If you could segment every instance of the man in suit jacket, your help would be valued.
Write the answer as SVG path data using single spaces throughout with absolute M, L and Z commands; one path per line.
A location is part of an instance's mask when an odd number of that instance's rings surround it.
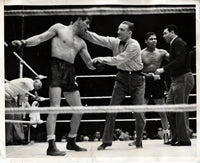
M 168 93 L 167 102 L 165 103 L 170 104 L 183 104 L 188 103 L 189 95 L 191 91 L 194 86 L 194 79 L 191 72 L 190 63 L 190 56 L 188 52 L 187 51 L 187 46 L 186 42 L 179 37 L 178 38 L 177 31 L 177 27 L 174 25 L 169 25 L 164 28 L 163 34 L 163 38 L 164 38 L 166 42 L 170 44 L 170 63 L 165 66 L 156 70 L 156 73 L 159 74 L 166 72 L 169 72 L 171 77 L 171 82 L 170 89 Z M 167 116 L 169 121 L 172 133 L 172 139 L 170 143 L 168 143 L 174 146 L 191 146 L 191 143 L 189 133 L 189 122 L 188 117 L 186 112 L 169 112 Z

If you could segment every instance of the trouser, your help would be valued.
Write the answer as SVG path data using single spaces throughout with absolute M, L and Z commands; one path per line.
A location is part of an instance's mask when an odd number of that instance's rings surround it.
M 112 95 L 112 99 L 111 100 L 110 105 L 120 105 L 124 99 L 126 95 L 130 95 L 131 97 L 131 101 L 133 105 L 142 105 L 145 103 L 144 102 L 145 82 L 144 77 L 140 75 L 136 74 L 131 74 L 120 72 L 117 75 Z M 108 113 L 106 117 L 106 121 L 104 129 L 103 137 L 102 141 L 104 142 L 102 143 L 111 143 L 113 139 L 113 134 L 115 125 L 115 121 L 117 114 L 118 113 Z M 144 113 L 138 112 L 134 112 L 134 115 L 136 120 L 135 127 L 137 136 L 136 141 L 136 142 L 140 143 L 142 141 L 144 128 L 145 128 L 145 120 Z
M 20 123 L 6 123 L 6 142 L 8 143 L 12 143 L 19 140 L 23 140 L 25 139 L 23 125 Z M 22 115 L 20 114 L 6 114 L 5 117 L 6 119 L 13 120 L 20 120 L 22 119 Z M 10 101 L 6 101 L 5 103 L 5 107 L 17 107 L 17 104 L 14 99 Z
M 176 77 L 172 77 L 171 80 L 170 90 L 169 91 L 166 103 L 169 104 L 184 104 L 188 103 L 189 97 L 189 95 L 191 91 L 194 86 L 194 77 L 193 77 L 191 72 L 189 72 L 182 75 Z M 174 139 L 178 141 L 190 141 L 190 137 L 188 129 L 189 129 L 189 123 L 188 116 L 186 112 L 169 112 L 167 114 L 171 129 L 172 133 L 172 139 Z

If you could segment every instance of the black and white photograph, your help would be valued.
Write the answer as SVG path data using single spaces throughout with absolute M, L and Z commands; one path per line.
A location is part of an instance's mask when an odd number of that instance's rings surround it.
M 76 1 L 58 0 L 45 1 L 3 0 L 2 7 L 1 63 L 1 86 L 0 151 L 0 162 L 11 163 L 42 162 L 143 162 L 149 161 L 158 162 L 200 162 L 200 158 L 198 138 L 199 133 L 198 116 L 198 76 L 199 28 L 199 5 L 198 1 L 158 2 L 145 0 L 141 2 L 133 1 L 114 1 L 109 2 L 91 1 L 80 2 Z

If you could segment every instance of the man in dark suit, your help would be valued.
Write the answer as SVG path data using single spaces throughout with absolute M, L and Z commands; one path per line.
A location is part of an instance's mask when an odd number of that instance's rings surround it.
M 186 42 L 179 37 L 178 38 L 177 31 L 177 27 L 174 25 L 169 25 L 164 28 L 163 34 L 163 38 L 164 38 L 166 42 L 170 44 L 170 63 L 165 66 L 156 70 L 156 73 L 159 74 L 166 72 L 170 72 L 171 82 L 170 89 L 168 93 L 167 102 L 165 103 L 170 104 L 183 104 L 188 103 L 189 95 L 191 91 L 194 86 L 194 79 L 191 72 L 190 63 L 190 56 L 188 52 L 187 51 L 187 46 Z M 189 124 L 187 114 L 186 112 L 170 112 L 167 114 L 170 125 L 172 132 L 172 139 L 170 143 L 173 146 L 191 146 L 191 143 L 189 133 Z

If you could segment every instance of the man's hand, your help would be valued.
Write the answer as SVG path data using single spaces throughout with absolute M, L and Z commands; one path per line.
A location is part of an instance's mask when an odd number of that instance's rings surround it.
M 27 42 L 24 40 L 15 40 L 11 42 L 11 45 L 18 48 L 19 49 L 26 46 Z
M 105 64 L 103 64 L 103 57 L 96 57 L 98 58 L 94 58 L 93 61 L 92 59 L 93 65 L 96 69 L 97 72 L 100 72 L 104 70 L 105 66 Z
M 91 59 L 88 63 L 88 65 L 89 69 L 93 70 L 97 70 L 96 69 L 93 64 L 92 60 Z
M 39 80 L 47 78 L 47 76 L 39 75 L 35 78 L 41 79 Z
M 97 57 L 92 60 L 93 63 L 98 63 L 96 62 L 100 63 L 103 63 L 103 57 Z
M 152 78 L 154 74 L 155 73 L 150 73 L 152 72 L 148 73 L 145 73 L 145 76 L 148 78 Z
M 160 75 L 153 74 L 154 82 L 156 80 L 160 80 L 160 78 L 161 80 Z
M 148 73 L 144 73 L 146 78 L 148 82 L 152 82 L 156 80 L 160 80 L 160 75 L 152 73 L 152 72 Z
M 40 101 L 45 101 L 46 99 L 46 98 L 38 96 L 38 98 L 37 96 L 35 100 L 39 101 L 42 102 Z
M 158 68 L 155 72 L 155 74 L 159 75 L 163 73 L 164 73 L 164 69 L 162 68 Z

